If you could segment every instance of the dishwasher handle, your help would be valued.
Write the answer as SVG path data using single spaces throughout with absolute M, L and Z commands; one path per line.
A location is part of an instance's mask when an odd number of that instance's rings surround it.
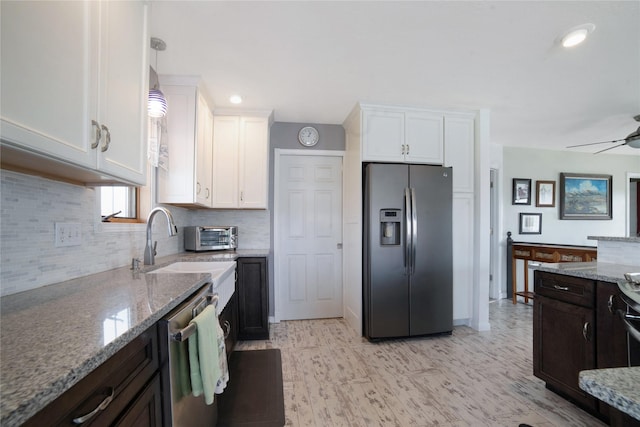
M 217 307 L 219 297 L 217 293 L 213 294 L 209 294 L 204 297 L 196 304 L 192 310 L 192 317 L 194 318 L 203 310 L 199 310 L 200 306 L 203 309 L 208 305 L 213 304 Z M 191 323 L 186 327 L 171 335 L 171 339 L 178 342 L 184 342 L 195 332 L 197 328 L 195 324 Z

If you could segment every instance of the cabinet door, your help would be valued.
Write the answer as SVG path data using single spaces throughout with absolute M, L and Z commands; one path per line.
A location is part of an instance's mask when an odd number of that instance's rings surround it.
M 619 299 L 620 291 L 617 284 L 605 282 L 597 282 L 596 294 L 597 338 L 597 368 L 608 368 L 628 366 L 628 358 L 627 335 L 623 324 L 620 318 L 615 311 L 619 309 L 626 310 L 625 303 Z
M 421 163 L 442 165 L 444 157 L 444 142 L 443 115 L 426 112 L 407 112 L 405 115 L 405 161 L 413 163 Z
M 594 369 L 596 365 L 595 352 L 595 317 L 592 309 L 587 308 L 537 295 L 534 301 L 533 351 L 534 375 L 546 382 L 548 386 L 592 409 L 597 409 L 597 400 L 579 388 L 578 375 L 581 370 Z
M 241 117 L 240 121 L 239 164 L 239 208 L 253 208 L 266 209 L 268 201 L 268 118 Z
M 196 167 L 196 186 L 195 191 L 197 203 L 210 208 L 212 204 L 212 168 L 213 146 L 213 116 L 205 100 L 202 95 L 198 94 L 196 128 L 197 128 L 196 137 L 196 157 L 195 161 Z
M 80 2 L 59 1 L 43 2 L 0 2 L 1 12 L 1 81 L 2 93 L 0 111 L 2 121 L 0 130 L 3 141 L 79 165 L 94 168 L 96 152 L 90 148 L 94 133 L 90 121 L 97 118 L 95 99 L 98 72 L 98 4 L 90 1 Z
M 404 113 L 400 112 L 373 110 L 363 110 L 362 159 L 364 161 L 377 161 L 400 162 L 404 162 L 404 153 L 403 146 L 405 143 L 405 134 Z
M 238 333 L 237 292 L 235 292 L 228 302 L 224 309 L 219 316 L 220 325 L 225 333 L 225 346 L 228 359 L 233 351 L 238 338 Z
M 475 139 L 474 120 L 472 117 L 452 117 L 446 116 L 444 119 L 444 132 L 445 136 L 444 153 L 444 165 L 453 168 L 453 191 L 472 193 L 474 190 L 474 143 Z
M 126 411 L 114 426 L 119 427 L 126 427 L 130 426 L 143 427 L 153 427 L 161 425 L 162 418 L 161 413 L 162 398 L 160 376 L 158 373 L 154 378 L 145 388 L 139 396 Z
M 239 117 L 235 116 L 214 116 L 213 139 L 213 197 L 212 206 L 218 208 L 237 208 L 239 192 L 238 171 Z
M 195 125 L 196 103 L 196 90 L 195 86 L 163 85 L 162 89 L 170 109 L 167 114 L 166 119 L 167 133 L 164 143 L 168 147 L 169 169 L 157 168 L 158 203 L 180 203 L 189 204 L 194 203 L 195 175 L 194 167 L 195 151 Z
M 269 339 L 268 311 L 269 305 L 268 292 L 267 269 L 266 258 L 239 258 L 237 262 L 238 280 L 238 314 L 239 324 L 238 339 L 244 340 L 259 339 Z
M 100 146 L 97 150 L 97 169 L 139 184 L 146 184 L 146 155 L 148 71 L 148 61 L 147 6 L 142 2 L 124 2 L 104 1 L 100 3 L 102 22 L 101 27 L 99 104 L 98 118 L 103 134 Z

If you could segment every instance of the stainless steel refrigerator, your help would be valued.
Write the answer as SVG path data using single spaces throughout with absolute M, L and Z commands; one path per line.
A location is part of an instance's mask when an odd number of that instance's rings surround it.
M 363 275 L 364 333 L 369 340 L 396 337 L 405 337 L 452 332 L 453 326 L 452 253 L 452 169 L 439 166 L 371 163 L 365 166 L 364 181 L 365 188 L 364 209 Z

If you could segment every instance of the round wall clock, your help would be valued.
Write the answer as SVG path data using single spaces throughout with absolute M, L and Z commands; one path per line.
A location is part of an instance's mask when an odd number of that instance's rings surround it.
M 310 147 L 316 145 L 319 140 L 319 134 L 316 128 L 310 126 L 306 126 L 300 130 L 298 135 L 299 141 L 303 146 Z

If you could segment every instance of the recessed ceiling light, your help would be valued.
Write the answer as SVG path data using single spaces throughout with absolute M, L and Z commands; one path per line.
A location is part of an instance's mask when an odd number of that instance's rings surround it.
M 561 43 L 563 47 L 567 48 L 575 46 L 583 42 L 587 38 L 588 34 L 594 31 L 595 25 L 590 23 L 586 23 L 572 28 L 565 32 L 560 38 Z
M 229 99 L 229 101 L 233 104 L 239 104 L 243 101 L 242 100 L 241 96 L 237 95 L 232 95 Z

